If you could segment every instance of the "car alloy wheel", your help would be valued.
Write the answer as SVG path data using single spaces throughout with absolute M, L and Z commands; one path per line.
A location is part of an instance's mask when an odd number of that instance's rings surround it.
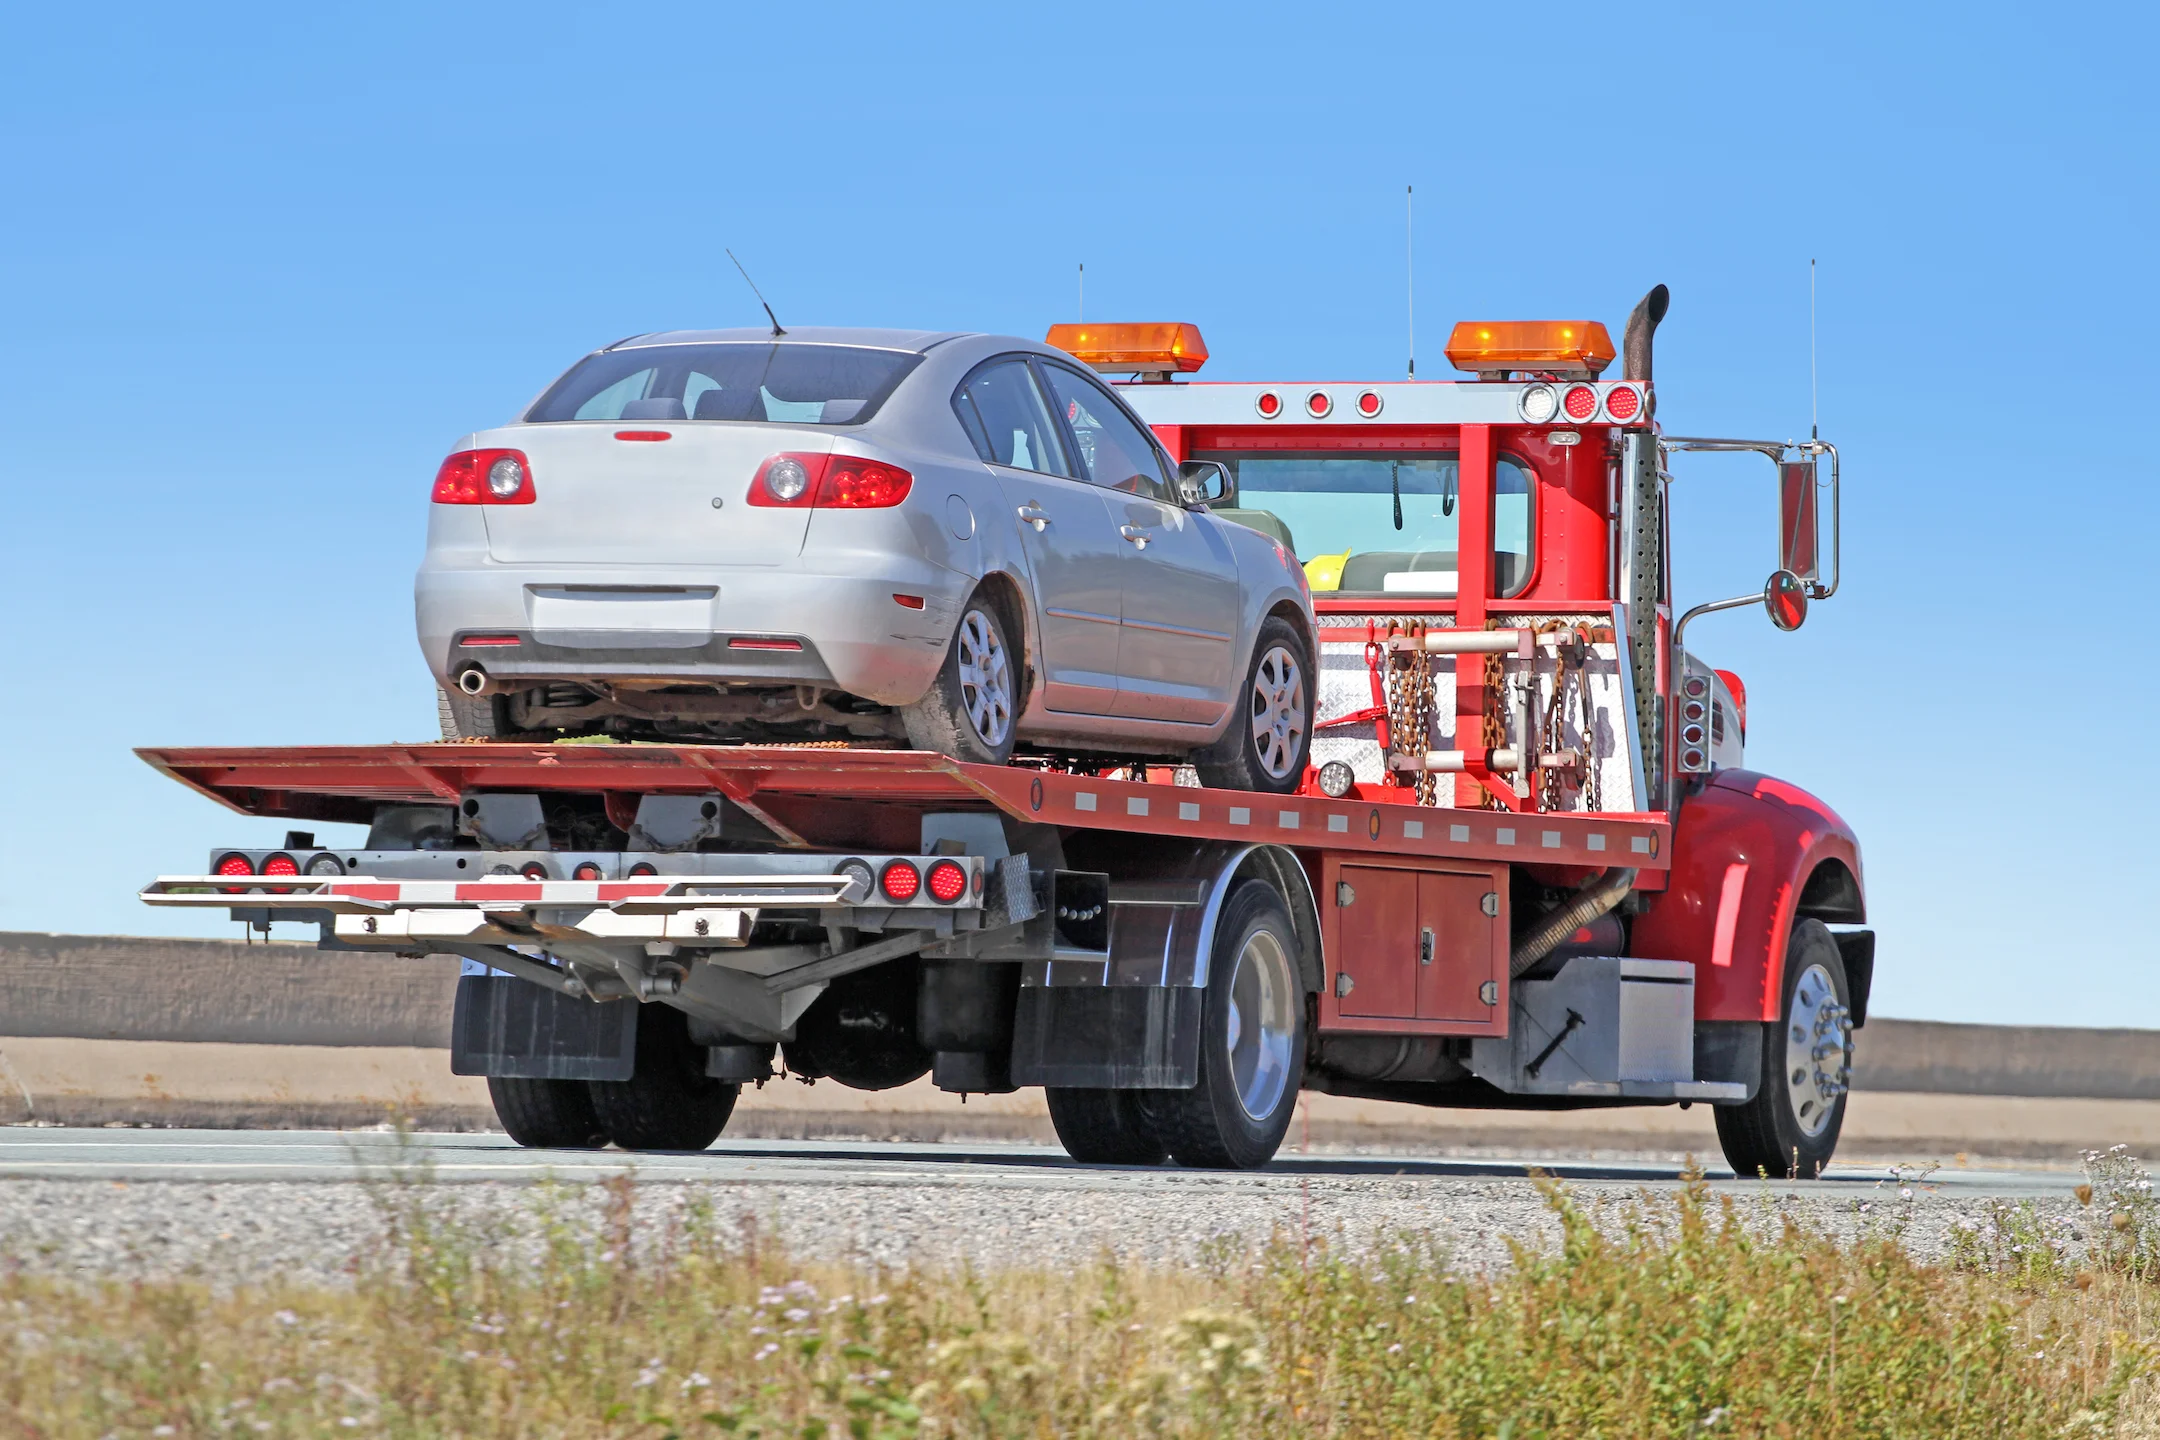
M 997 631 L 980 609 L 970 609 L 961 620 L 956 644 L 957 670 L 962 699 L 972 728 L 983 743 L 994 748 L 1003 745 L 1011 732 L 1013 701 L 1011 669 L 1006 651 Z
M 1270 647 L 1255 670 L 1249 708 L 1255 756 L 1267 776 L 1279 781 L 1285 779 L 1298 762 L 1306 721 L 1305 681 L 1298 661 L 1285 646 Z
M 1265 928 L 1250 932 L 1232 977 L 1226 1041 L 1231 1079 L 1241 1109 L 1256 1123 L 1274 1116 L 1291 1075 L 1299 999 L 1293 968 L 1279 936 Z
M 1785 1036 L 1786 1062 L 1784 1068 L 1794 1123 L 1810 1139 L 1820 1136 L 1832 1117 L 1837 1099 L 1845 1093 L 1849 1084 L 1850 1015 L 1846 1006 L 1839 1002 L 1836 988 L 1824 966 L 1810 964 L 1797 981 Z

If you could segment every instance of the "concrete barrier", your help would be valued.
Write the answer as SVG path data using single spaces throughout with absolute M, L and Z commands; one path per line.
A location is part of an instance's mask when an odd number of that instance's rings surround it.
M 447 956 L 408 961 L 375 954 L 320 952 L 305 944 L 0 933 L 0 1036 L 231 1044 L 447 1048 L 458 961 Z M 2160 1100 L 2160 1031 L 1970 1025 L 1877 1018 L 1858 1037 L 1854 1088 L 1871 1091 L 2121 1100 Z

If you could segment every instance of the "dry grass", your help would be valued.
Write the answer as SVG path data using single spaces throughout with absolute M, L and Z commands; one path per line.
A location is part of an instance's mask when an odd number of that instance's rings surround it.
M 630 1182 L 612 1182 L 598 1220 L 567 1191 L 538 1191 L 523 1234 L 539 1236 L 539 1249 L 450 1213 L 420 1173 L 375 1183 L 388 1238 L 343 1287 L 62 1281 L 18 1267 L 0 1273 L 0 1432 L 11 1435 L 784 1436 L 1670 1436 L 2028 1436 L 2160 1434 L 2160 1409 L 2145 1378 L 2157 1354 L 2143 1209 L 2074 1253 L 2028 1211 L 2006 1210 L 1940 1267 L 1917 1263 L 1899 1244 L 1894 1222 L 1845 1245 L 1709 1194 L 1697 1178 L 1677 1194 L 1593 1215 L 1558 1185 L 1546 1187 L 1563 1242 L 1490 1277 L 1463 1277 L 1415 1236 L 1355 1256 L 1287 1237 L 1178 1271 L 1103 1263 L 1086 1272 L 874 1272 L 792 1262 L 754 1228 L 721 1230 L 695 1207 L 661 1233 L 633 1234 Z M 2136 1210 L 2140 1170 L 2091 1194 L 2095 1218 Z

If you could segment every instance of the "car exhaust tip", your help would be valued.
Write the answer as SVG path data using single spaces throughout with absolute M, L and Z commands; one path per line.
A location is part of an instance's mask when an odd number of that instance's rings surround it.
M 487 692 L 492 686 L 485 672 L 477 666 L 471 666 L 462 671 L 457 677 L 456 684 L 461 691 L 470 696 L 478 696 Z

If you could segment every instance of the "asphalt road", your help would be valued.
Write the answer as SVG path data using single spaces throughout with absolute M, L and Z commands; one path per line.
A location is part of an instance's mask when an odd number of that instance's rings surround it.
M 1244 1181 L 1267 1185 L 1325 1178 L 1333 1189 L 1366 1181 L 1397 1186 L 1405 1180 L 1523 1182 L 1527 1192 L 1531 1163 L 1499 1160 L 1285 1152 L 1263 1170 L 1237 1175 L 1163 1167 L 1133 1169 L 1076 1164 L 1055 1147 L 810 1141 L 727 1141 L 696 1154 L 524 1150 L 492 1134 L 419 1134 L 405 1137 L 363 1132 L 0 1128 L 0 1180 L 353 1183 L 372 1171 L 395 1166 L 443 1182 L 606 1179 L 629 1169 L 641 1180 L 729 1185 L 1040 1189 L 1158 1193 Z M 1836 1165 L 1818 1182 L 1774 1182 L 1773 1189 L 1828 1198 L 1917 1180 L 1933 1193 L 1959 1199 L 2066 1197 L 2082 1177 L 2068 1170 L 1941 1168 L 1924 1174 L 1873 1164 Z M 1536 1168 L 1576 1183 L 1663 1188 L 1678 1182 L 1681 1171 L 1670 1164 L 1538 1161 Z M 1759 1190 L 1762 1182 L 1713 1166 L 1708 1175 L 1723 1186 Z

